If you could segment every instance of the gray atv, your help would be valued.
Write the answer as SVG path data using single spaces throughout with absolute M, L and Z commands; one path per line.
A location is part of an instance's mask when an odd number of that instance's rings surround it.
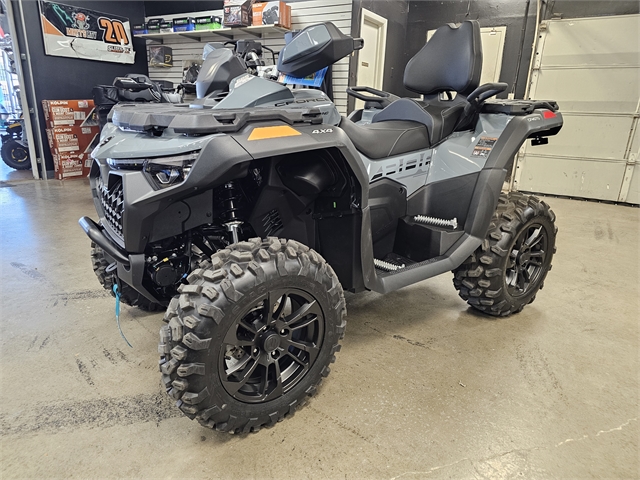
M 488 100 L 508 88 L 500 82 L 479 86 L 482 59 L 479 24 L 468 21 L 440 28 L 406 67 L 404 85 L 423 99 L 399 98 L 367 88 L 350 88 L 350 94 L 366 101 L 366 108 L 342 119 L 330 99 L 317 89 L 293 90 L 272 81 L 247 74 L 233 53 L 221 49 L 208 55 L 197 82 L 198 100 L 190 105 L 117 105 L 103 130 L 89 178 L 100 223 L 84 217 L 79 222 L 94 244 L 92 255 L 96 272 L 107 289 L 116 286 L 126 304 L 166 309 L 159 346 L 162 383 L 183 414 L 219 431 L 236 433 L 256 431 L 294 414 L 328 374 L 344 334 L 346 309 L 343 291 L 387 293 L 453 270 L 455 289 L 475 309 L 495 317 L 516 313 L 533 301 L 551 267 L 556 235 L 555 218 L 548 206 L 534 196 L 500 193 L 517 151 L 528 138 L 541 145 L 560 130 L 564 120 L 552 101 Z M 278 71 L 303 78 L 362 48 L 362 40 L 345 36 L 328 22 L 304 29 L 280 53 Z

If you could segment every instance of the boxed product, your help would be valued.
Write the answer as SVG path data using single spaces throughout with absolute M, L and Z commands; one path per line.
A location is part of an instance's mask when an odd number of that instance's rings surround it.
M 164 21 L 159 24 L 159 32 L 162 33 L 171 33 L 174 31 L 173 28 L 173 22 L 171 21 Z
M 283 1 L 269 1 L 269 2 L 254 3 L 252 12 L 253 14 L 253 25 L 275 25 L 287 28 L 291 28 L 291 7 Z
M 161 45 L 151 45 L 148 47 L 149 55 L 149 66 L 156 67 L 169 67 L 173 66 L 173 59 L 172 48 L 167 46 Z
M 148 32 L 146 23 L 141 23 L 143 24 L 136 24 L 132 25 L 132 34 L 135 35 L 147 34 Z
M 255 0 L 224 0 L 224 26 L 227 27 L 252 26 L 252 6 Z
M 81 156 L 65 154 L 55 155 L 53 155 L 54 165 L 54 177 L 59 180 L 62 180 L 70 178 L 81 178 L 89 174 L 89 168 L 85 167 L 86 162 Z
M 165 22 L 163 18 L 155 18 L 153 19 L 149 19 L 147 22 L 147 32 L 150 33 L 160 33 L 160 24 Z
M 222 18 L 215 16 L 206 16 L 202 17 L 195 17 L 195 31 L 210 30 L 214 30 L 222 28 Z
M 43 100 L 42 103 L 46 124 L 46 128 L 53 128 L 61 126 L 98 126 L 98 121 L 95 109 L 94 102 L 91 98 L 90 100 Z
M 195 31 L 195 22 L 194 18 L 190 17 L 182 17 L 173 19 L 173 32 L 180 32 Z
M 58 127 L 46 130 L 49 144 L 52 154 L 57 155 L 65 154 L 68 155 L 88 155 L 95 147 L 99 140 L 100 127 L 95 126 L 91 127 Z

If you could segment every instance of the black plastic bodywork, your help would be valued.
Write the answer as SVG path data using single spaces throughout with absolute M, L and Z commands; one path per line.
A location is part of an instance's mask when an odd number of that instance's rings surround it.
M 296 77 L 303 78 L 333 64 L 344 57 L 363 47 L 363 39 L 355 39 L 345 35 L 333 24 L 329 22 L 323 24 L 315 25 L 306 28 L 299 33 L 281 52 L 278 59 L 278 71 Z M 326 34 L 322 37 L 327 41 L 320 43 L 308 37 L 313 36 L 314 30 L 326 29 Z M 306 48 L 304 56 L 297 48 L 299 44 Z
M 112 243 L 112 250 L 129 256 L 128 267 L 121 257 L 116 258 L 120 277 L 150 299 L 164 304 L 166 300 L 155 296 L 145 285 L 145 250 L 150 242 L 185 233 L 209 223 L 217 216 L 215 190 L 229 181 L 246 178 L 252 172 L 263 179 L 247 220 L 256 236 L 277 236 L 297 240 L 320 252 L 333 267 L 345 289 L 356 292 L 368 289 L 385 293 L 456 268 L 481 244 L 496 206 L 509 163 L 526 138 L 555 134 L 563 123 L 559 112 L 550 117 L 542 110 L 514 117 L 497 141 L 482 170 L 478 173 L 426 186 L 407 199 L 402 185 L 384 179 L 372 184 L 356 149 L 342 129 L 319 123 L 314 111 L 288 113 L 265 110 L 264 115 L 247 112 L 228 112 L 226 125 L 210 111 L 208 115 L 187 110 L 183 116 L 194 116 L 189 131 L 230 128 L 226 135 L 213 135 L 203 149 L 184 183 L 164 190 L 154 190 L 141 171 L 113 170 L 101 159 L 94 163 L 91 176 L 98 213 L 102 210 L 95 188 L 97 177 L 122 176 L 124 192 L 123 239 L 108 231 L 91 237 L 99 244 Z M 148 133 L 158 126 L 178 126 L 183 111 L 177 108 L 174 113 L 156 116 L 143 111 L 138 117 L 116 112 L 113 121 Z M 455 232 L 436 232 L 408 221 L 404 217 L 418 213 L 460 218 L 460 228 Z M 373 261 L 395 247 L 416 262 L 393 274 L 376 272 Z M 279 125 L 294 128 L 298 134 L 285 138 L 251 140 L 254 129 Z M 423 238 L 435 239 L 434 246 L 411 253 L 412 245 L 399 239 L 398 232 L 413 229 Z

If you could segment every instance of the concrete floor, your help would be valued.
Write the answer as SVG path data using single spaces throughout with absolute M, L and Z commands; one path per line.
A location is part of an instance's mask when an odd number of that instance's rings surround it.
M 554 267 L 537 301 L 515 317 L 496 320 L 473 313 L 456 294 L 448 274 L 383 297 L 372 292 L 348 297 L 348 328 L 345 343 L 331 374 L 315 398 L 293 418 L 258 434 L 235 436 L 210 431 L 182 416 L 160 389 L 156 347 L 162 316 L 123 307 L 122 326 L 134 349 L 130 349 L 119 336 L 114 319 L 114 300 L 100 287 L 90 267 L 89 242 L 75 222 L 83 214 L 95 216 L 86 179 L 63 182 L 10 181 L 0 184 L 1 373 L 0 412 L 1 478 L 341 478 L 638 478 L 639 330 L 639 209 L 551 198 L 560 230 Z

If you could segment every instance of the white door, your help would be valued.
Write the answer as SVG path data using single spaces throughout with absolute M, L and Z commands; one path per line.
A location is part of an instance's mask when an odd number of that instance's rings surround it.
M 637 158 L 640 151 L 640 130 L 637 125 L 640 114 L 640 47 L 638 29 L 639 15 L 550 20 L 542 25 L 531 78 L 530 98 L 556 100 L 564 117 L 564 128 L 544 146 L 532 147 L 527 143 L 520 153 L 513 185 L 517 190 L 632 203 L 639 203 Z
M 485 27 L 481 28 L 481 40 L 483 55 L 483 64 L 481 76 L 480 85 L 487 83 L 494 83 L 499 81 L 501 71 L 506 31 L 507 26 L 499 26 L 495 27 Z M 430 30 L 427 34 L 427 41 L 431 38 L 435 30 Z
M 387 19 L 365 9 L 362 9 L 361 32 L 360 36 L 364 39 L 364 48 L 359 51 L 357 74 L 357 86 L 368 86 L 382 91 L 384 71 L 387 30 Z M 364 102 L 360 101 L 356 101 L 356 109 L 363 108 Z

